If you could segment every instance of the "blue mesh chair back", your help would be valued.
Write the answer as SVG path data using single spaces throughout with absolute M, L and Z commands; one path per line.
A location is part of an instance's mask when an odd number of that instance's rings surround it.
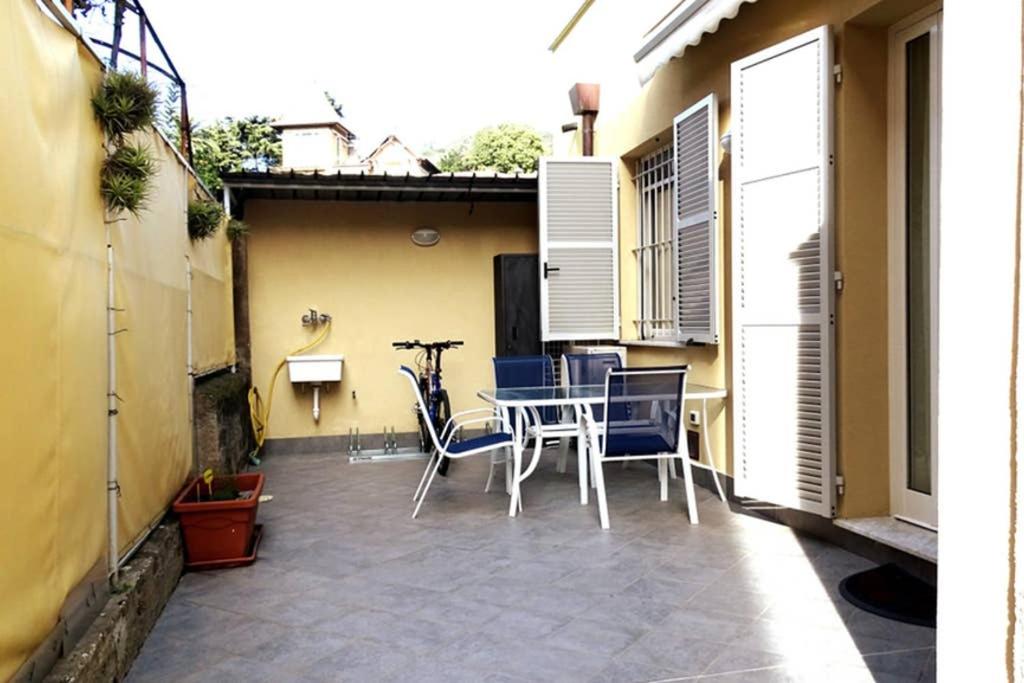
M 643 368 L 615 370 L 608 374 L 606 384 L 605 456 L 648 455 L 677 452 L 680 438 L 680 419 L 686 379 L 686 366 L 678 367 Z
M 618 370 L 622 368 L 620 355 L 616 353 L 601 353 L 597 354 L 564 354 L 570 385 L 604 385 L 609 370 Z M 613 418 L 618 420 L 625 419 L 627 415 L 625 406 L 617 404 L 614 409 Z M 599 423 L 604 421 L 604 406 L 592 406 L 594 418 Z
M 553 362 L 550 356 L 546 355 L 533 356 L 493 357 L 496 387 L 503 388 L 536 387 L 554 386 Z M 542 424 L 556 424 L 558 420 L 558 412 L 555 406 L 539 408 Z

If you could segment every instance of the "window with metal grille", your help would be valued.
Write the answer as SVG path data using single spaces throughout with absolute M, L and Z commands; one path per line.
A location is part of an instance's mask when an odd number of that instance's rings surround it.
M 674 167 L 673 150 L 670 144 L 642 158 L 637 162 L 635 180 L 637 191 L 637 246 L 634 250 L 637 269 L 637 316 L 634 322 L 639 339 L 677 339 L 674 306 L 675 297 L 673 213 L 674 191 Z

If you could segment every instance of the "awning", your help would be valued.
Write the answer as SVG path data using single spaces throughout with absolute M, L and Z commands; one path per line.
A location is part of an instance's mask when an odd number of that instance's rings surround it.
M 640 48 L 634 55 L 634 59 L 637 64 L 641 84 L 648 82 L 660 68 L 673 58 L 680 57 L 688 46 L 697 45 L 705 34 L 714 33 L 723 19 L 730 19 L 736 16 L 742 4 L 757 0 L 685 0 L 646 35 Z

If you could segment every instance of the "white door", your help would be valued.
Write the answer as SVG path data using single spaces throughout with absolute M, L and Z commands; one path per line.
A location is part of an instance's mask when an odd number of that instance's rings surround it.
M 619 336 L 618 278 L 617 245 L 618 241 L 617 160 L 588 157 L 567 159 L 541 159 L 538 177 L 539 198 L 540 256 L 542 340 L 546 341 L 596 339 L 617 340 Z
M 737 494 L 829 517 L 835 516 L 833 409 L 832 126 L 832 49 L 830 28 L 823 25 L 732 64 L 732 310 L 734 462 Z
M 890 472 L 891 511 L 897 517 L 934 529 L 937 524 L 937 416 L 939 189 L 941 46 L 941 12 L 893 29 L 890 42 L 890 255 L 889 280 L 891 449 Z

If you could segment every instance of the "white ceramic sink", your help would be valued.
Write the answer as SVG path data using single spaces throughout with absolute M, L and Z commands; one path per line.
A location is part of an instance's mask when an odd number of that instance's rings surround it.
M 286 358 L 289 374 L 289 378 L 292 383 L 305 383 L 318 384 L 326 382 L 341 382 L 344 355 L 311 355 L 290 356 Z

